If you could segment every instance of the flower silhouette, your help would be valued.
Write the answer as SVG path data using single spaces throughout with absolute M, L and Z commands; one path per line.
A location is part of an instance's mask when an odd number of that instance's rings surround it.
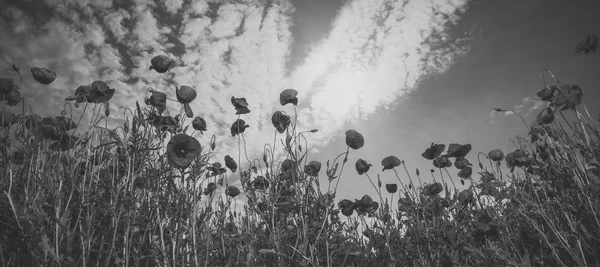
M 167 158 L 170 164 L 176 167 L 181 168 L 187 168 L 191 163 L 194 160 L 201 154 L 201 146 L 199 142 L 194 138 L 185 134 L 178 134 L 173 136 L 170 140 L 167 145 Z
M 33 67 L 31 70 L 33 77 L 36 81 L 42 84 L 48 85 L 54 81 L 57 77 L 56 73 L 46 68 Z
M 159 73 L 163 73 L 167 72 L 170 67 L 175 63 L 174 60 L 164 55 L 158 55 L 151 59 L 151 65 L 148 70 L 150 70 L 154 69 L 155 70 Z
M 358 132 L 352 129 L 345 131 L 346 138 L 345 141 L 348 146 L 356 150 L 357 149 L 361 148 L 364 144 L 364 139 L 362 135 Z
M 397 157 L 393 156 L 387 156 L 389 157 L 385 157 L 382 161 L 383 170 L 381 171 L 384 171 L 388 169 L 392 169 L 401 165 L 401 162 Z
M 298 104 L 298 100 L 297 96 L 298 92 L 294 89 L 284 89 L 280 94 L 280 104 L 283 106 L 287 105 L 289 103 L 293 103 L 291 104 L 296 105 Z
M 231 131 L 231 135 L 234 137 L 239 134 L 243 133 L 245 130 L 245 129 L 249 127 L 249 125 L 246 125 L 245 121 L 242 119 L 237 119 L 232 125 L 230 131 Z
M 361 175 L 364 173 L 368 172 L 368 171 L 372 165 L 372 164 L 367 163 L 366 161 L 362 159 L 358 159 L 355 165 L 356 170 L 360 176 Z

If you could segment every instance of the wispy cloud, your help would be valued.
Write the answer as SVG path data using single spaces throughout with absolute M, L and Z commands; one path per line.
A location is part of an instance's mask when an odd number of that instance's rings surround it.
M 516 115 L 515 112 L 524 117 L 530 116 L 548 105 L 548 103 L 539 99 L 535 97 L 524 97 L 521 102 L 510 109 L 510 110 L 506 109 L 500 112 L 493 111 L 495 110 L 490 111 L 489 116 L 491 119 L 489 123 L 491 124 L 496 121 L 493 120 L 501 116 L 507 116 Z

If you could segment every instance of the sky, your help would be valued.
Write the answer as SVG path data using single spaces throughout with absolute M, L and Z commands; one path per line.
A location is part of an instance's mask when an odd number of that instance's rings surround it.
M 43 116 L 58 116 L 65 106 L 64 98 L 73 94 L 78 86 L 101 80 L 117 90 L 110 104 L 109 125 L 123 124 L 125 107 L 134 108 L 136 100 L 142 105 L 148 86 L 163 92 L 175 99 L 175 86 L 191 85 L 199 94 L 190 107 L 206 120 L 208 129 L 203 135 L 193 134 L 203 146 L 208 146 L 212 135 L 216 134 L 218 150 L 212 160 L 222 162 L 226 154 L 238 159 L 238 139 L 230 136 L 229 127 L 238 118 L 230 101 L 232 96 L 247 98 L 251 112 L 241 117 L 251 126 L 245 131 L 246 147 L 249 158 L 262 158 L 264 144 L 273 142 L 274 128 L 270 122 L 272 112 L 280 110 L 294 116 L 293 105 L 279 105 L 279 92 L 290 87 L 298 91 L 298 130 L 320 130 L 306 135 L 310 149 L 309 160 L 322 161 L 321 184 L 326 184 L 325 162 L 346 151 L 345 130 L 354 128 L 365 137 L 364 148 L 351 151 L 338 188 L 337 198 L 361 199 L 362 195 L 375 193 L 367 178 L 356 173 L 353 165 L 360 157 L 374 165 L 368 173 L 374 179 L 379 173 L 383 184 L 397 182 L 393 171 L 382 172 L 381 159 L 393 155 L 404 160 L 411 176 L 419 167 L 423 182 L 433 181 L 428 170 L 434 166 L 419 155 L 432 143 L 472 144 L 473 150 L 467 157 L 477 169 L 477 153 L 499 148 L 508 153 L 515 149 L 510 140 L 513 136 L 527 133 L 527 129 L 515 114 L 491 112 L 495 108 L 514 109 L 530 123 L 545 105 L 534 94 L 544 87 L 540 75 L 542 69 L 550 69 L 562 84 L 578 84 L 583 90 L 583 103 L 596 120 L 599 113 L 600 59 L 598 53 L 573 57 L 574 47 L 589 33 L 600 34 L 600 18 L 594 13 L 594 0 L 560 1 L 556 0 L 504 1 L 474 0 L 248 0 L 226 1 L 204 0 L 42 0 L 0 0 L 0 76 L 19 80 L 10 66 L 18 63 L 25 77 L 24 93 L 34 112 Z M 30 67 L 45 67 L 57 72 L 58 78 L 48 86 L 35 83 L 29 71 Z M 176 60 L 176 66 L 163 75 L 147 69 L 155 55 L 166 55 Z M 181 105 L 169 101 L 167 114 L 176 115 Z M 239 184 L 238 176 L 228 173 L 229 184 Z M 409 179 L 403 169 L 397 170 L 404 183 Z M 237 163 L 246 169 L 248 162 L 243 160 Z M 20 106 L 8 109 L 19 114 Z M 457 185 L 456 168 L 451 171 Z M 80 108 L 72 111 L 81 115 Z

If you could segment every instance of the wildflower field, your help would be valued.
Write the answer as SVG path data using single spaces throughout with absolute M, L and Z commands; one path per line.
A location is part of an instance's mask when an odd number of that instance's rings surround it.
M 348 163 L 348 155 L 363 147 L 365 141 L 360 133 L 351 129 L 344 132 L 347 150 L 326 162 L 311 161 L 307 152 L 309 144 L 304 135 L 319 129 L 300 133 L 295 126 L 296 115 L 278 111 L 271 116 L 274 134 L 285 141 L 266 145 L 261 158 L 250 159 L 243 153 L 213 159 L 216 136 L 207 144 L 201 144 L 192 134 L 209 134 L 204 118 L 195 116 L 189 104 L 198 96 L 192 86 L 179 86 L 176 92 L 177 99 L 170 100 L 160 89 L 150 88 L 144 102 L 132 107 L 124 124 L 114 129 L 103 129 L 105 117 L 111 116 L 107 107 L 116 91 L 100 80 L 80 87 L 64 100 L 91 114 L 92 122 L 83 134 L 73 134 L 82 121 L 66 111 L 55 117 L 43 117 L 27 112 L 21 83 L 8 78 L 0 78 L 0 94 L 5 107 L 0 120 L 0 266 L 600 266 L 600 129 L 597 118 L 593 118 L 581 104 L 584 90 L 576 85 L 560 84 L 548 70 L 552 80 L 536 95 L 549 103 L 532 123 L 523 120 L 530 139 L 521 141 L 515 151 L 494 150 L 479 152 L 469 144 L 432 144 L 415 157 L 431 162 L 431 170 L 415 170 L 393 155 L 380 159 L 362 159 Z M 357 195 L 355 199 L 336 199 L 336 189 L 347 172 L 356 172 L 370 181 L 378 195 Z M 243 118 L 253 107 L 243 96 L 232 96 L 231 102 L 239 117 L 232 121 L 230 132 L 244 150 L 244 132 L 252 129 Z M 31 75 L 39 83 L 49 85 L 58 76 L 47 68 L 32 68 Z M 174 61 L 164 55 L 151 58 L 150 71 L 166 73 Z M 298 90 L 286 89 L 278 96 L 281 106 L 298 104 Z M 376 173 L 393 172 L 399 182 L 383 185 Z M 181 105 L 181 113 L 174 117 L 163 115 L 167 105 Z M 238 172 L 241 179 L 240 188 L 229 184 L 225 175 Z M 276 162 L 275 149 L 286 150 L 286 160 Z M 8 113 L 6 106 L 24 106 L 21 114 Z M 432 176 L 434 183 L 421 182 L 421 176 Z M 574 113 L 576 120 L 566 120 L 565 113 Z M 232 208 L 244 198 L 242 210 Z M 13 69 L 21 77 L 23 70 L 14 64 Z M 318 177 L 327 177 L 328 184 L 320 184 Z

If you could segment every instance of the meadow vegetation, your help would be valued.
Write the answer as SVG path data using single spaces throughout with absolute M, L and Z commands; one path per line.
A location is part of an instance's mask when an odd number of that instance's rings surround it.
M 197 97 L 192 86 L 178 86 L 175 100 L 169 100 L 164 92 L 150 88 L 143 105 L 136 103 L 122 126 L 110 129 L 101 126 L 109 114 L 107 106 L 116 91 L 102 81 L 80 86 L 67 100 L 92 115 L 90 129 L 80 134 L 73 134 L 82 121 L 65 111 L 55 118 L 26 113 L 20 87 L 11 78 L 0 78 L 0 95 L 8 107 L 23 104 L 23 114 L 2 111 L 0 122 L 0 262 L 4 266 L 600 266 L 600 127 L 581 104 L 583 90 L 577 85 L 562 85 L 555 79 L 536 94 L 549 104 L 532 123 L 526 123 L 528 137 L 513 151 L 494 150 L 476 154 L 474 165 L 466 158 L 471 153 L 471 144 L 433 144 L 423 148 L 422 159 L 432 161 L 431 170 L 411 170 L 396 156 L 348 162 L 348 156 L 364 145 L 363 135 L 354 130 L 345 131 L 346 151 L 326 163 L 308 160 L 306 135 L 318 130 L 300 131 L 296 128 L 297 90 L 285 89 L 280 94 L 280 106 L 293 105 L 294 115 L 278 110 L 271 118 L 275 135 L 282 138 L 281 143 L 265 144 L 262 158 L 247 159 L 244 153 L 214 159 L 216 138 L 235 138 L 244 150 L 245 130 L 253 130 L 243 119 L 253 106 L 242 97 L 231 97 L 236 114 L 227 137 L 212 136 L 210 143 L 201 145 L 192 134 L 210 132 L 203 117 L 195 116 L 189 104 Z M 337 187 L 347 173 L 355 171 L 374 185 L 377 195 L 357 195 L 355 199 L 336 199 Z M 30 71 L 37 82 L 49 85 L 57 76 L 52 70 L 35 68 Z M 174 61 L 164 55 L 151 59 L 151 70 L 164 74 Z M 398 183 L 381 184 L 378 168 L 397 177 Z M 181 112 L 175 117 L 163 113 L 170 104 L 181 106 Z M 241 186 L 230 185 L 226 176 L 238 172 Z M 285 151 L 285 160 L 276 163 L 275 151 Z M 232 209 L 241 197 L 245 197 L 242 211 Z M 433 183 L 423 183 L 421 177 L 432 176 Z M 320 184 L 318 177 L 327 177 L 328 184 Z M 570 113 L 577 119 L 567 120 L 564 113 Z M 467 189 L 459 190 L 455 184 L 461 182 Z M 13 64 L 13 70 L 21 76 L 20 68 Z

